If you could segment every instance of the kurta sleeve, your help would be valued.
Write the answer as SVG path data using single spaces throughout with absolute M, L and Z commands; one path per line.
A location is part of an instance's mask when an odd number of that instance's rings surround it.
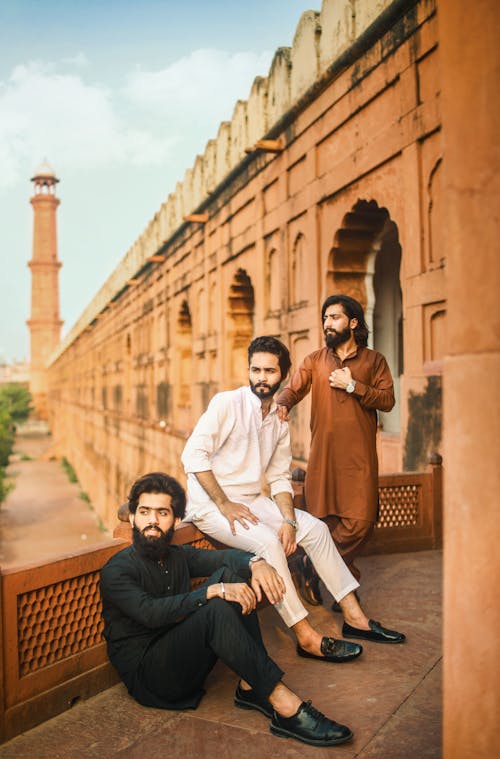
M 182 454 L 181 459 L 186 474 L 211 470 L 211 458 L 222 445 L 230 434 L 234 423 L 234 417 L 231 406 L 226 400 L 223 393 L 217 395 L 211 400 L 207 409 L 200 418 L 187 442 Z
M 190 575 L 192 577 L 204 577 L 210 575 L 219 568 L 226 567 L 246 580 L 250 578 L 250 570 L 249 563 L 254 554 L 244 551 L 236 549 L 215 550 L 207 549 L 198 549 L 191 546 L 182 546 L 182 549 L 187 559 Z
M 293 489 L 291 485 L 291 475 L 290 470 L 291 458 L 291 450 L 289 429 L 287 423 L 281 423 L 282 429 L 278 442 L 265 472 L 265 477 L 270 489 L 271 498 L 279 493 L 288 492 L 293 496 Z
M 135 567 L 117 561 L 104 567 L 101 571 L 100 587 L 103 600 L 119 609 L 122 614 L 147 628 L 154 629 L 161 628 L 182 618 L 207 603 L 205 586 L 190 592 L 182 593 L 177 595 L 157 597 L 144 589 L 140 574 Z
M 385 412 L 391 411 L 395 404 L 395 400 L 393 382 L 389 367 L 383 355 L 377 352 L 374 364 L 372 378 L 369 385 L 355 379 L 356 383 L 353 395 L 358 398 L 362 407 L 369 409 L 374 409 Z
M 306 396 L 310 391 L 312 383 L 312 364 L 311 357 L 307 356 L 293 375 L 287 387 L 282 390 L 277 399 L 276 404 L 285 406 L 289 410 Z

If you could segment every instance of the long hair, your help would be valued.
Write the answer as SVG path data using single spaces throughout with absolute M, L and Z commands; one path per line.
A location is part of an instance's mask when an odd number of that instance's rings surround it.
M 253 354 L 260 352 L 264 352 L 273 354 L 277 356 L 281 373 L 282 379 L 286 378 L 291 366 L 291 361 L 288 348 L 280 341 L 276 338 L 271 336 L 262 336 L 254 339 L 250 344 L 248 348 L 248 361 L 250 365 Z
M 140 495 L 144 493 L 159 493 L 166 494 L 171 496 L 171 504 L 175 517 L 182 519 L 185 514 L 186 499 L 184 490 L 177 480 L 170 476 L 160 472 L 152 472 L 144 475 L 135 481 L 130 490 L 128 504 L 130 513 L 135 514 L 137 508 Z
M 338 304 L 341 305 L 345 313 L 349 319 L 357 319 L 357 325 L 353 331 L 356 344 L 361 347 L 366 347 L 368 342 L 368 337 L 369 331 L 365 319 L 362 305 L 356 300 L 349 296 L 341 294 L 335 294 L 328 297 L 323 304 L 321 314 L 323 323 L 326 310 L 329 306 Z

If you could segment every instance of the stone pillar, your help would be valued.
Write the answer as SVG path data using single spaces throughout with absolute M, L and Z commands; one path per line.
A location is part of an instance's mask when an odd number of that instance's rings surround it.
M 59 343 L 62 322 L 59 317 L 59 295 L 58 272 L 61 265 L 57 257 L 57 236 L 56 213 L 60 201 L 55 194 L 55 188 L 58 181 L 52 168 L 45 161 L 35 173 L 32 179 L 34 183 L 34 194 L 30 201 L 34 209 L 33 249 L 32 258 L 28 265 L 31 270 L 32 279 L 31 296 L 31 316 L 27 322 L 30 332 L 30 386 L 36 415 L 43 419 L 47 419 L 47 380 L 45 367 L 48 359 Z
M 500 99 L 497 93 L 500 79 L 500 6 L 497 0 L 439 0 L 438 5 L 444 146 L 445 214 L 443 239 L 447 244 L 448 352 L 444 367 L 445 570 L 444 631 L 444 758 L 449 759 L 489 759 L 499 755 L 500 607 L 498 580 L 500 572 L 499 509 L 500 484 L 498 454 L 500 431 L 498 392 L 500 377 L 499 239 L 500 177 Z

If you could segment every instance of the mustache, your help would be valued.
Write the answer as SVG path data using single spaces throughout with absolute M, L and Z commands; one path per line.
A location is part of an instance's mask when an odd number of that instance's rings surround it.
M 144 528 L 141 531 L 142 534 L 145 535 L 146 531 L 150 530 L 154 530 L 158 532 L 160 535 L 164 537 L 166 533 L 160 528 L 156 525 L 149 525 Z

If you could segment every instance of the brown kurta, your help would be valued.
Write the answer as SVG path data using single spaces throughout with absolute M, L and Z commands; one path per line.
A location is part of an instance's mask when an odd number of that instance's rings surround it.
M 383 354 L 360 346 L 342 362 L 334 351 L 325 347 L 307 356 L 299 368 L 293 375 L 289 384 L 278 396 L 277 403 L 290 409 L 312 389 L 311 432 L 311 447 L 305 483 L 305 495 L 308 511 L 321 519 L 330 514 L 353 519 L 376 521 L 378 497 L 378 463 L 376 450 L 377 410 L 390 411 L 395 403 L 391 373 Z M 328 379 L 332 370 L 348 366 L 356 383 L 354 394 L 341 389 L 331 388 Z

